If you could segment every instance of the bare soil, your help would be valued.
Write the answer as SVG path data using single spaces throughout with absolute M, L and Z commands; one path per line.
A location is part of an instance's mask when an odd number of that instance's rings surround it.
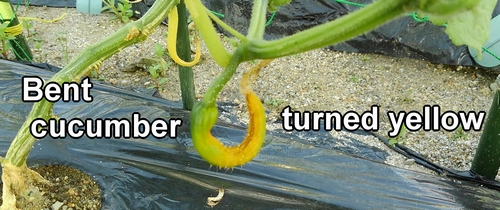
M 67 166 L 59 165 L 51 165 L 47 166 L 39 166 L 31 168 L 38 173 L 53 185 L 39 184 L 35 184 L 35 188 L 25 197 L 18 197 L 17 204 L 18 209 L 31 210 L 49 209 L 53 210 L 64 209 L 81 209 L 96 210 L 101 209 L 101 191 L 97 183 L 92 180 L 90 176 L 76 169 Z M 1 195 L 0 197 L 0 205 L 2 202 Z M 1 182 L 0 187 L 2 187 Z

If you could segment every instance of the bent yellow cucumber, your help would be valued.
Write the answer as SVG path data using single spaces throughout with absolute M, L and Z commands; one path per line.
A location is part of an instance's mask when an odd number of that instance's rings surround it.
M 202 158 L 206 160 L 209 164 L 223 168 L 231 168 L 243 165 L 253 159 L 259 152 L 264 142 L 266 131 L 266 118 L 265 109 L 259 97 L 253 91 L 250 84 L 255 80 L 261 68 L 268 64 L 271 60 L 265 60 L 255 66 L 248 72 L 243 74 L 240 86 L 240 91 L 245 97 L 250 121 L 246 136 L 242 142 L 236 146 L 226 146 L 211 134 L 211 130 L 218 120 L 218 111 L 215 100 L 223 85 L 227 82 L 238 66 L 241 59 L 242 52 L 237 50 L 226 70 L 219 76 L 220 80 L 216 79 L 205 95 L 202 101 L 198 102 L 193 108 L 191 118 L 191 132 L 194 146 Z
M 209 164 L 223 168 L 232 168 L 236 166 L 240 166 L 252 160 L 258 153 L 263 144 L 266 133 L 266 119 L 265 110 L 260 100 L 256 94 L 252 92 L 249 92 L 245 95 L 250 119 L 248 131 L 243 141 L 238 146 L 226 146 L 223 144 L 211 134 L 212 127 L 216 124 L 218 117 L 218 110 L 215 103 L 204 103 L 201 101 L 194 106 L 193 111 L 197 115 L 192 115 L 191 123 L 192 137 L 194 146 L 202 158 L 206 160 Z

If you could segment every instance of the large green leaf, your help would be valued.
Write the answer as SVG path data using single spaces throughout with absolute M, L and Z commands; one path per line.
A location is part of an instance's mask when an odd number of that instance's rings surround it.
M 441 25 L 446 23 L 447 27 L 445 32 L 447 33 L 452 41 L 456 45 L 467 45 L 478 52 L 478 59 L 482 58 L 481 50 L 484 43 L 489 39 L 490 31 L 490 23 L 493 10 L 498 0 L 461 0 L 460 3 L 456 2 L 455 6 L 443 7 L 443 9 L 439 11 L 435 10 L 429 12 L 428 8 L 419 7 L 422 9 L 419 13 L 428 17 L 434 24 Z M 423 0 L 423 2 L 451 2 L 448 0 L 431 1 Z M 453 11 L 452 13 L 442 12 L 444 11 Z M 466 2 L 474 2 L 474 4 L 468 3 Z

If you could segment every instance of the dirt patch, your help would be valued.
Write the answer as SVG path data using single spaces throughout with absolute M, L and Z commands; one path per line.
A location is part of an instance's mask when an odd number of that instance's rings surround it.
M 101 209 L 101 191 L 97 183 L 92 180 L 90 176 L 81 171 L 67 166 L 59 165 L 50 165 L 48 166 L 39 166 L 31 168 L 33 170 L 37 172 L 44 178 L 52 183 L 52 185 L 40 184 L 35 184 L 34 188 L 30 189 L 30 194 L 24 198 L 18 197 L 17 206 L 20 209 L 29 210 L 52 209 L 50 210 L 67 209 L 83 209 L 94 210 Z M 35 197 L 40 198 L 41 195 L 41 199 L 35 199 Z M 0 196 L 0 204 L 2 200 Z

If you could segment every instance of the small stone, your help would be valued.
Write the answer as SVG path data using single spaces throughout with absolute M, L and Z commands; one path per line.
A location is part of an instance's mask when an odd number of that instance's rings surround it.
M 148 86 L 152 83 L 149 81 L 147 82 L 146 83 L 145 81 L 144 86 Z
M 405 163 L 403 164 L 408 165 L 412 165 L 416 162 L 415 161 L 414 159 L 409 159 L 405 160 Z
M 51 207 L 52 210 L 59 210 L 63 205 L 63 203 L 58 201 L 54 203 Z
M 490 88 L 492 91 L 496 91 L 496 90 L 498 86 L 496 82 L 490 84 Z
M 112 77 L 109 81 L 111 84 L 116 85 L 117 84 L 117 80 L 113 78 Z

